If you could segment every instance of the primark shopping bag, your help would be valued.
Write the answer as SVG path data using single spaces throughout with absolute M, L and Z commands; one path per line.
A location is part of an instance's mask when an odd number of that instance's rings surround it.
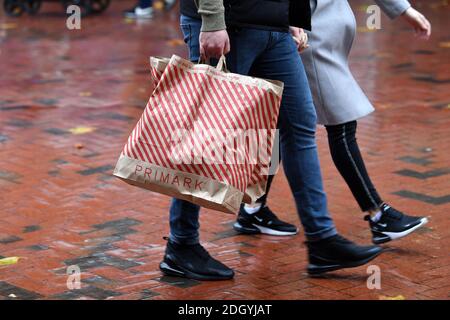
M 270 168 L 257 164 L 254 169 L 245 193 L 244 196 L 244 202 L 249 203 L 253 203 L 264 195 L 266 192 L 267 179 L 269 174 L 274 174 L 278 169 L 279 159 L 279 143 L 272 147 L 274 137 L 272 131 L 268 137 L 268 147 L 271 148 L 272 157 L 270 162 L 271 166 Z M 150 60 L 151 72 L 153 84 L 156 88 L 164 71 L 170 60 L 169 58 L 159 57 L 151 57 Z M 274 128 L 276 124 L 271 122 L 269 127 Z M 275 137 L 275 141 L 279 142 L 277 134 Z
M 272 175 L 276 173 L 278 169 L 280 159 L 279 154 L 279 137 L 277 131 L 274 138 L 273 132 L 270 132 L 268 138 L 268 146 L 271 151 L 271 155 L 270 168 L 257 164 L 255 167 L 246 190 L 244 197 L 244 202 L 249 203 L 253 203 L 260 198 L 266 193 L 266 188 L 268 175 Z M 157 57 L 151 57 L 150 59 L 151 73 L 154 87 L 156 87 L 164 71 L 170 60 L 169 58 Z M 271 122 L 269 127 L 274 128 L 276 124 Z
M 269 166 L 273 141 L 283 88 L 282 83 L 229 73 L 224 70 L 224 56 L 220 59 L 217 67 L 201 64 L 196 65 L 175 55 L 171 59 L 151 58 L 152 72 L 156 85 L 143 114 L 131 134 L 117 162 L 114 175 L 133 185 L 192 202 L 205 207 L 225 212 L 233 213 L 237 212 L 242 201 L 251 202 L 264 193 L 267 170 Z

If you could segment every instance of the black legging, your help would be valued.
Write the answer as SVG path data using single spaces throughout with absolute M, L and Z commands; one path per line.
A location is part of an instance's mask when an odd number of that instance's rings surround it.
M 336 167 L 346 182 L 359 205 L 362 211 L 366 211 L 379 207 L 383 202 L 378 194 L 369 177 L 356 140 L 357 121 L 352 121 L 343 124 L 326 126 L 330 151 L 333 160 Z M 256 202 L 266 204 L 268 194 L 274 176 L 269 176 L 266 190 L 266 194 Z

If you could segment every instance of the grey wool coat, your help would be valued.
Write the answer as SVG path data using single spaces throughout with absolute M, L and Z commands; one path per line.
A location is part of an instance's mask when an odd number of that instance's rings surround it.
M 352 10 L 347 0 L 310 0 L 312 12 L 312 32 L 308 32 L 310 47 L 302 53 L 302 58 L 309 81 L 318 117 L 318 124 L 332 125 L 340 124 L 355 120 L 365 116 L 372 112 L 374 108 L 354 78 L 349 68 L 348 58 L 356 32 L 356 21 Z M 375 0 L 376 4 L 392 19 L 402 14 L 410 5 L 407 0 Z

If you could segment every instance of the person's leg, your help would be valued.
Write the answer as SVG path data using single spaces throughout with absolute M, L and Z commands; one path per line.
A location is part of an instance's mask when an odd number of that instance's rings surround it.
M 327 208 L 327 201 L 323 188 L 315 138 L 316 114 L 303 65 L 299 56 L 294 42 L 289 34 L 273 32 L 266 50 L 255 62 L 250 75 L 284 82 L 284 89 L 278 122 L 278 126 L 280 130 L 281 152 L 283 167 L 295 200 L 299 216 L 303 226 L 307 241 L 309 260 L 308 273 L 315 274 L 365 264 L 373 259 L 381 252 L 381 248 L 374 246 L 359 246 L 338 235 Z
M 275 174 L 270 174 L 268 177 L 266 188 L 266 193 L 258 199 L 256 200 L 256 204 L 257 204 L 263 207 L 266 206 L 268 195 L 268 194 L 270 191 Z M 279 148 L 274 148 L 273 151 L 273 157 L 277 156 L 278 157 L 277 162 L 278 165 L 281 161 L 281 155 L 279 151 Z
M 368 222 L 371 229 L 374 243 L 379 244 L 403 237 L 409 234 L 427 223 L 427 218 L 410 216 L 403 213 L 384 203 L 378 194 L 368 174 L 356 140 L 357 122 L 353 121 L 347 123 L 326 126 L 328 137 L 330 152 L 335 165 L 349 187 L 354 197 L 358 203 L 362 211 L 370 214 L 365 217 Z
M 257 204 L 261 206 L 265 206 L 267 202 L 268 193 L 269 193 L 274 177 L 274 175 L 269 175 L 267 181 L 266 189 L 266 193 L 256 201 Z
M 280 220 L 267 204 L 267 198 L 274 178 L 274 174 L 268 175 L 265 194 L 258 199 L 252 204 L 241 204 L 237 219 L 233 226 L 234 229 L 240 233 L 249 235 L 260 234 L 265 234 L 277 236 L 290 236 L 295 235 L 299 232 L 297 226 Z M 273 152 L 273 156 L 281 157 L 280 156 L 279 148 L 274 147 Z M 282 160 L 279 158 L 278 163 Z
M 160 265 L 160 270 L 167 275 L 185 277 L 200 280 L 222 280 L 231 279 L 234 275 L 233 270 L 224 265 L 220 262 L 209 255 L 209 253 L 199 244 L 199 217 L 200 207 L 190 202 L 178 199 L 173 199 L 170 208 L 170 234 L 164 258 Z M 184 16 L 180 16 L 180 24 L 184 37 L 184 39 L 189 49 L 190 60 L 194 61 L 198 60 L 199 54 L 199 45 L 198 45 L 201 21 Z
M 356 140 L 357 121 L 353 121 L 342 124 L 325 126 L 328 134 L 329 149 L 334 163 L 339 172 L 346 182 L 363 212 L 379 208 L 382 203 L 382 201 L 369 177 Z
M 234 271 L 212 257 L 199 243 L 199 206 L 184 200 L 173 199 L 170 210 L 170 235 L 167 244 L 163 260 L 160 264 L 160 269 L 165 275 L 184 277 L 199 280 L 227 280 L 234 277 Z
M 282 164 L 296 203 L 298 213 L 305 230 L 305 234 L 310 241 L 323 239 L 337 234 L 334 224 L 328 213 L 326 197 L 323 188 L 315 136 L 317 118 L 304 68 L 293 41 L 289 41 L 290 35 L 286 33 L 273 32 L 272 40 L 267 51 L 259 57 L 252 71 L 251 75 L 282 81 L 284 85 L 283 95 L 278 123 L 280 131 L 281 152 Z
M 170 239 L 175 242 L 183 244 L 194 244 L 199 243 L 199 215 L 200 207 L 187 201 L 177 199 L 173 199 L 171 204 L 170 213 Z M 201 24 L 200 20 L 195 19 L 182 15 L 180 18 L 180 26 L 184 36 L 184 40 L 189 50 L 189 59 L 192 61 L 198 60 L 200 54 L 199 51 L 199 37 Z
M 177 199 L 173 198 L 171 204 L 170 211 L 170 234 L 169 239 L 174 242 L 180 244 L 193 245 L 199 243 L 199 217 L 200 207 L 197 205 L 187 201 Z
M 235 230 L 242 234 L 252 235 L 257 234 L 266 234 L 276 236 L 290 236 L 298 234 L 298 228 L 294 225 L 280 220 L 272 210 L 266 205 L 267 198 L 274 176 L 275 175 L 269 175 L 266 187 L 266 193 L 253 204 L 241 204 L 237 219 L 233 226 Z

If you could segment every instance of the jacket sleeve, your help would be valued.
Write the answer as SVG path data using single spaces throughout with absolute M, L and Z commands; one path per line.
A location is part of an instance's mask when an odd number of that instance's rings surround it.
M 201 31 L 205 32 L 222 30 L 226 29 L 225 20 L 225 13 L 223 2 L 223 0 L 195 0 L 196 4 L 198 8 L 198 12 L 201 16 L 202 20 L 202 24 Z
M 378 6 L 382 9 L 385 14 L 389 16 L 389 18 L 393 19 L 399 16 L 405 12 L 412 5 L 406 0 L 375 0 Z
M 311 11 L 310 0 L 289 0 L 289 22 L 290 26 L 299 27 L 311 31 Z M 342 1 L 340 0 L 333 0 L 336 1 Z

